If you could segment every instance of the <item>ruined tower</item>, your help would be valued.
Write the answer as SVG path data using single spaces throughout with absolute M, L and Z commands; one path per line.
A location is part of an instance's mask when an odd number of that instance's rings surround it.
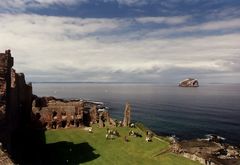
M 16 141 L 16 134 L 23 128 L 30 126 L 32 110 L 32 88 L 31 84 L 26 84 L 24 74 L 20 73 L 16 73 L 14 69 L 12 68 L 14 61 L 10 50 L 6 50 L 5 53 L 0 53 L 0 140 L 3 144 L 10 154 L 15 151 L 12 144 Z
M 97 123 L 98 115 L 97 111 L 97 107 L 95 104 L 90 111 L 91 124 L 92 123 L 93 124 Z
M 10 108 L 11 104 L 10 100 L 11 88 L 11 69 L 13 65 L 13 57 L 12 59 L 10 50 L 6 50 L 5 53 L 0 53 L 0 131 L 0 141 L 4 144 L 2 145 L 6 145 L 9 138 L 8 134 L 9 136 L 8 130 L 9 132 L 8 126 L 8 122 L 10 117 L 9 112 L 10 114 Z
M 126 127 L 127 125 L 128 127 L 131 121 L 131 108 L 129 103 L 126 103 L 126 104 L 124 112 L 123 126 L 125 126 Z

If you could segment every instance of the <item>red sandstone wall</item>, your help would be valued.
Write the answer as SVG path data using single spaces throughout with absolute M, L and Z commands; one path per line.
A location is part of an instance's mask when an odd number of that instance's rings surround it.
M 0 142 L 4 143 L 7 148 L 11 153 L 11 142 L 12 136 L 17 130 L 27 126 L 27 125 L 31 125 L 32 101 L 32 88 L 30 84 L 26 84 L 24 74 L 20 74 L 16 73 L 14 69 L 12 68 L 13 64 L 13 58 L 11 54 L 10 50 L 6 50 L 5 53 L 0 53 Z

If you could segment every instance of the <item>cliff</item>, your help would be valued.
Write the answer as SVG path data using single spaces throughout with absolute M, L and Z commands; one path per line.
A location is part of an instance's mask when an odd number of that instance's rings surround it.
M 199 83 L 197 79 L 189 78 L 184 80 L 180 82 L 179 81 L 179 86 L 182 87 L 199 87 Z

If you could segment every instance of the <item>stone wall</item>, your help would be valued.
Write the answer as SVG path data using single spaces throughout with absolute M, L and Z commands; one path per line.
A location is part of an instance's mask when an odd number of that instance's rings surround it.
M 26 141 L 31 141 L 26 134 L 32 131 L 35 121 L 34 120 L 36 119 L 32 112 L 32 103 L 33 97 L 32 92 L 32 88 L 31 84 L 26 84 L 24 74 L 20 73 L 16 73 L 16 71 L 12 68 L 14 61 L 10 50 L 6 50 L 5 53 L 0 53 L 0 141 L 9 154 L 14 158 L 18 157 L 19 153 L 22 153 L 23 146 L 20 145 L 21 142 L 24 146 L 24 142 L 29 143 Z
M 106 122 L 110 123 L 109 115 L 107 110 L 103 110 L 102 107 L 103 105 L 91 102 L 80 100 L 69 100 L 59 99 L 52 97 L 36 97 L 33 102 L 32 109 L 33 113 L 35 114 L 39 114 L 40 118 L 40 120 L 44 126 L 48 129 L 64 128 L 73 127 L 79 127 L 90 126 L 97 123 L 99 124 L 99 127 L 104 127 L 105 123 Z
M 10 132 L 9 127 L 10 113 L 11 99 L 10 94 L 11 96 L 11 74 L 13 63 L 13 59 L 9 50 L 8 50 L 4 52 L 6 53 L 0 53 L 0 131 L 0 140 L 3 144 L 4 147 L 7 147 L 7 140 L 8 142 Z
M 11 69 L 13 65 L 13 59 L 11 56 L 10 51 L 7 50 L 5 53 L 0 53 L 0 124 L 2 125 L 6 124 L 7 116 L 7 108 L 9 108 L 9 102 L 11 87 Z

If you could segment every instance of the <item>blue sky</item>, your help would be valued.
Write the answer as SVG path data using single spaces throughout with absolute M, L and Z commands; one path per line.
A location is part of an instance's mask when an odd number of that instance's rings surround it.
M 111 0 L 2 0 L 0 4 L 0 51 L 10 48 L 15 59 L 15 67 L 18 72 L 24 72 L 28 81 L 50 81 L 115 82 L 144 82 L 175 83 L 187 77 L 194 77 L 205 83 L 240 83 L 240 0 L 234 0 Z

